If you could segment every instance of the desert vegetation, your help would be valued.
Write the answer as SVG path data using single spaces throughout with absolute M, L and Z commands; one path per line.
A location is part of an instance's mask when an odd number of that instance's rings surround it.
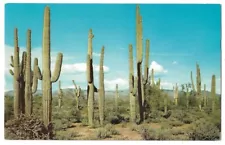
M 196 63 L 196 83 L 194 83 L 193 73 L 190 69 L 190 83 L 180 85 L 176 84 L 171 95 L 165 90 L 161 88 L 161 79 L 155 81 L 154 76 L 154 68 L 149 73 L 150 39 L 145 40 L 145 52 L 143 45 L 143 36 L 142 17 L 140 13 L 140 6 L 136 5 L 136 67 L 134 67 L 133 45 L 129 43 L 127 49 L 129 66 L 127 66 L 129 70 L 127 75 L 129 79 L 129 91 L 122 92 L 117 84 L 114 93 L 111 97 L 105 89 L 104 82 L 104 71 L 103 67 L 105 58 L 104 54 L 107 49 L 103 45 L 101 51 L 99 73 L 99 88 L 95 88 L 93 67 L 92 46 L 92 40 L 95 37 L 91 28 L 88 33 L 88 46 L 86 60 L 87 72 L 86 70 L 87 90 L 82 90 L 76 82 L 76 78 L 70 79 L 75 89 L 62 89 L 61 84 L 64 80 L 59 80 L 63 61 L 63 53 L 58 53 L 57 59 L 54 71 L 51 70 L 51 56 L 50 35 L 51 31 L 50 20 L 50 8 L 46 6 L 44 12 L 42 59 L 42 71 L 38 65 L 38 59 L 34 58 L 33 70 L 31 67 L 32 54 L 31 45 L 31 30 L 27 30 L 27 50 L 22 53 L 22 59 L 20 63 L 20 53 L 18 41 L 18 28 L 14 29 L 14 53 L 11 57 L 11 68 L 10 72 L 13 77 L 14 89 L 14 96 L 5 96 L 5 139 L 42 139 L 65 140 L 219 140 L 221 133 L 221 101 L 220 96 L 216 94 L 216 76 L 212 74 L 211 86 L 207 86 L 211 88 L 211 92 L 206 91 L 206 85 L 204 85 L 204 90 L 201 90 L 202 85 L 200 64 Z M 38 80 L 42 82 L 42 94 L 36 95 L 38 84 Z M 52 88 L 52 83 L 58 83 L 58 92 L 54 95 Z M 137 73 L 133 73 L 135 68 Z

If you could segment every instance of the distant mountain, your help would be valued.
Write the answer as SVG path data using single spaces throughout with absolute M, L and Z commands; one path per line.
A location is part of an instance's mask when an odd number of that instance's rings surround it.
M 70 97 L 74 97 L 74 89 L 66 88 L 68 89 L 63 89 L 63 92 L 65 96 Z M 129 93 L 129 90 L 122 90 L 120 91 L 119 92 L 119 96 L 122 97 L 128 97 Z M 114 97 L 115 93 L 115 91 L 105 91 L 105 96 L 110 98 L 113 97 Z M 167 93 L 170 98 L 173 99 L 173 90 L 162 90 L 166 93 Z M 13 91 L 11 90 L 6 92 L 5 91 L 5 96 L 8 96 L 13 97 Z M 42 95 L 42 91 L 40 90 L 36 90 L 38 91 L 34 94 L 34 98 L 36 96 L 40 96 Z M 87 95 L 87 91 L 85 90 L 82 91 L 82 96 L 86 96 Z M 53 97 L 57 97 L 58 92 L 57 91 L 53 91 Z M 206 92 L 207 96 L 210 96 L 211 93 L 208 91 Z M 95 93 L 95 96 L 98 96 L 98 93 Z M 220 97 L 222 95 L 218 94 L 216 95 Z M 178 93 L 181 94 L 181 92 Z

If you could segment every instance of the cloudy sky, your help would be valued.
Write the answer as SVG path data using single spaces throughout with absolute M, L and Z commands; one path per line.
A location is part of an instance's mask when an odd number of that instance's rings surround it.
M 105 86 L 107 90 L 114 90 L 117 83 L 120 90 L 128 88 L 128 45 L 132 44 L 135 49 L 136 44 L 135 29 L 135 11 L 136 5 L 127 4 L 121 5 L 103 5 L 97 4 L 93 5 L 81 4 L 49 4 L 51 11 L 51 52 L 52 70 L 54 67 L 56 56 L 58 52 L 62 52 L 64 56 L 62 70 L 60 77 L 62 84 L 62 88 L 73 87 L 72 80 L 73 78 L 81 88 L 86 88 L 86 61 L 88 32 L 91 27 L 94 33 L 93 46 L 95 84 L 98 88 L 98 76 L 100 56 L 100 51 L 103 45 L 105 46 L 105 58 L 104 62 L 105 78 Z M 156 70 L 156 80 L 160 77 L 162 81 L 162 87 L 166 89 L 171 89 L 175 83 L 181 84 L 190 82 L 190 71 L 193 71 L 195 80 L 196 65 L 198 61 L 201 70 L 202 84 L 206 84 L 208 90 L 210 90 L 212 73 L 216 75 L 217 82 L 216 86 L 218 94 L 220 92 L 221 52 L 220 42 L 221 36 L 221 9 L 220 5 L 159 5 L 155 4 L 153 5 L 140 5 L 140 9 L 143 20 L 143 43 L 145 48 L 145 40 L 150 38 L 150 67 Z M 27 29 L 32 29 L 32 58 L 37 57 L 41 68 L 42 68 L 42 39 L 43 17 L 44 8 L 47 4 L 7 4 L 5 7 L 5 90 L 11 90 L 13 86 L 12 76 L 8 73 L 10 68 L 10 57 L 13 53 L 13 32 L 15 27 L 18 27 L 19 39 L 19 45 L 21 49 L 21 55 L 26 46 L 26 33 Z M 53 90 L 57 89 L 57 83 L 53 83 Z M 136 56 L 136 51 L 134 48 L 134 56 Z M 39 88 L 41 88 L 41 83 L 39 80 Z

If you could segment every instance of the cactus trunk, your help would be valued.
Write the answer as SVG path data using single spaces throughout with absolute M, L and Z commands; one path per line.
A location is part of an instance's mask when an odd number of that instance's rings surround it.
M 207 99 L 206 88 L 206 84 L 204 84 L 204 107 L 208 106 L 207 105 Z
M 115 99 L 115 111 L 118 112 L 118 99 L 119 95 L 118 88 L 118 84 L 116 84 L 116 88 Z
M 92 51 L 92 40 L 94 37 L 94 35 L 92 33 L 92 29 L 89 30 L 88 41 L 88 47 L 87 64 L 87 77 L 88 87 L 87 91 L 88 105 L 88 120 L 89 126 L 93 126 L 94 124 L 94 88 L 95 90 L 94 83 L 93 68 Z
M 104 72 L 103 67 L 104 63 L 103 65 L 104 61 L 104 45 L 101 50 L 100 62 L 99 79 L 99 96 L 98 100 L 99 104 L 99 113 L 100 125 L 103 126 L 104 124 L 104 120 L 105 104 L 105 95 L 104 80 Z
M 216 84 L 215 75 L 212 76 L 211 87 L 211 91 L 212 105 L 212 112 L 216 111 L 215 110 L 215 104 L 216 96 L 216 92 L 215 87 L 216 89 Z
M 130 122 L 135 122 L 136 120 L 136 94 L 137 88 L 136 88 L 137 86 L 136 85 L 134 86 L 134 75 L 133 60 L 133 49 L 131 43 L 129 46 L 129 89 L 130 105 Z M 136 80 L 135 82 L 136 84 Z

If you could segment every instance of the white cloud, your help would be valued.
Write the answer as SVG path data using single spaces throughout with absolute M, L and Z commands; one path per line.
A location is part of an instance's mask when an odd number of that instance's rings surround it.
M 100 57 L 101 54 L 99 53 L 93 52 L 93 56 Z
M 150 73 L 153 68 L 154 70 L 154 72 L 157 73 L 167 73 L 168 71 L 164 69 L 162 65 L 158 64 L 156 61 L 152 61 L 151 65 L 150 63 L 150 68 L 148 69 L 150 69 L 149 71 Z
M 87 68 L 86 70 L 86 63 L 75 63 L 73 64 L 63 64 L 62 67 L 62 73 L 74 73 L 78 72 L 82 73 L 86 72 Z M 99 72 L 99 67 L 101 66 L 93 64 L 93 70 L 97 72 Z M 104 72 L 108 72 L 109 71 L 109 67 L 105 66 L 103 66 L 103 68 Z
M 172 90 L 174 85 L 173 83 L 167 81 L 163 81 L 160 83 L 161 87 L 161 88 L 166 89 Z
M 177 61 L 173 61 L 172 64 L 174 64 L 174 65 L 179 63 Z
M 108 90 L 115 90 L 116 84 L 118 84 L 118 88 L 121 89 L 128 89 L 128 80 L 126 79 L 120 78 L 116 78 L 118 79 L 109 80 L 105 79 L 104 84 L 105 82 L 105 89 Z

